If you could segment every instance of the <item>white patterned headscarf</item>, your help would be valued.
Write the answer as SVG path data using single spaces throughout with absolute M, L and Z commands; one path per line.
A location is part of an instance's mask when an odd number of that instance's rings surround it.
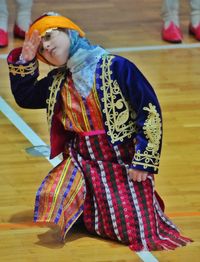
M 70 46 L 69 59 L 67 63 L 67 67 L 70 71 L 72 74 L 72 78 L 76 89 L 82 97 L 87 97 L 89 94 L 92 88 L 94 81 L 94 76 L 97 64 L 99 60 L 102 56 L 103 55 L 108 53 L 106 50 L 99 46 L 91 45 L 89 41 L 85 38 L 84 37 L 80 37 L 77 31 L 73 30 L 68 30 L 68 32 L 71 44 Z

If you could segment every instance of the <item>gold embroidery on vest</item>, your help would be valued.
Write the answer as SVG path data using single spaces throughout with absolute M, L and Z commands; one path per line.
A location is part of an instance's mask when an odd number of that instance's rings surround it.
M 89 122 L 87 118 L 86 109 L 83 102 L 82 98 L 78 92 L 74 88 L 69 86 L 68 82 L 67 81 L 65 85 L 66 91 L 66 98 L 67 96 L 66 103 L 66 112 L 71 122 L 74 129 L 78 132 L 83 132 L 85 127 L 86 130 L 90 130 Z M 75 110 L 74 109 L 72 105 L 74 96 L 76 96 L 77 102 L 76 108 L 79 107 L 81 111 L 80 111 L 77 115 L 77 111 Z M 83 122 L 80 123 L 80 120 L 78 119 L 78 115 L 81 112 L 81 117 L 83 118 Z
M 134 166 L 135 165 L 143 165 L 144 168 L 151 167 L 153 167 L 155 172 L 158 168 L 160 158 L 159 151 L 160 144 L 162 132 L 161 129 L 161 119 L 159 114 L 156 109 L 156 106 L 155 106 L 150 103 L 149 102 L 149 107 L 144 107 L 143 110 L 148 111 L 148 116 L 145 122 L 143 127 L 144 133 L 146 137 L 148 140 L 147 146 L 144 152 L 143 153 L 139 150 L 134 154 L 135 161 L 133 161 Z
M 48 106 L 47 115 L 47 119 L 49 126 L 50 126 L 54 110 L 54 108 L 56 101 L 57 94 L 60 89 L 61 82 L 63 81 L 65 77 L 65 73 L 61 72 L 60 72 L 53 76 L 54 79 L 52 84 L 49 88 L 50 92 L 49 98 L 46 101 L 46 102 Z
M 27 65 L 17 65 L 9 64 L 9 72 L 14 75 L 20 75 L 22 77 L 26 77 L 24 76 L 31 74 L 29 75 L 33 75 L 35 71 L 38 67 L 38 61 L 36 61 Z
M 104 104 L 103 112 L 106 116 L 106 120 L 105 124 L 108 128 L 108 134 L 111 139 L 111 143 L 114 143 L 118 141 L 122 141 L 126 138 L 131 138 L 132 134 L 136 131 L 136 127 L 134 119 L 136 115 L 134 111 L 133 111 L 131 107 L 125 99 L 116 80 L 113 81 L 111 78 L 112 72 L 110 69 L 114 56 L 106 56 L 108 57 L 103 57 L 102 62 L 102 85 L 101 89 L 103 92 L 103 98 L 101 99 Z
M 96 87 L 96 77 L 94 80 L 94 84 L 92 88 L 92 90 L 94 97 L 95 102 L 98 108 L 99 112 L 101 111 L 101 105 L 99 99 L 99 98 Z

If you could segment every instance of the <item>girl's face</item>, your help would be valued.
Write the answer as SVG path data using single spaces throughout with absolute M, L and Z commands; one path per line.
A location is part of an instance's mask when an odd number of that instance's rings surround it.
M 64 65 L 67 61 L 69 56 L 70 42 L 70 41 L 69 37 L 67 33 L 61 30 L 57 29 L 51 29 L 46 31 L 45 36 L 41 37 L 41 41 L 38 52 L 51 64 L 56 66 L 60 66 Z

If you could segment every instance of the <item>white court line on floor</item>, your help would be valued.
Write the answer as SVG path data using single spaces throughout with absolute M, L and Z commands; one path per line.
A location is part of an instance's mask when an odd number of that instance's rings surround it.
M 24 121 L 8 104 L 1 96 L 0 99 L 0 110 L 10 121 L 32 144 L 32 145 L 36 146 L 41 145 L 45 145 L 46 147 L 46 144 Z M 141 251 L 143 252 L 136 252 L 136 254 L 140 257 L 142 261 L 147 262 L 158 262 L 158 261 L 150 252 L 146 251 Z M 51 160 L 47 157 L 45 157 L 54 167 L 59 164 L 61 160 L 59 158 L 55 158 L 52 160 Z
M 0 110 L 21 133 L 31 142 L 33 146 L 38 146 L 42 145 L 47 146 L 45 142 L 31 129 L 17 113 L 12 109 L 2 97 L 0 97 Z M 51 160 L 47 157 L 45 157 L 54 167 L 58 165 L 61 161 L 61 159 L 57 157 Z
M 193 44 L 174 44 L 164 45 L 146 46 L 141 46 L 131 47 L 127 47 L 111 48 L 107 50 L 113 53 L 134 52 L 151 51 L 169 50 L 176 49 L 187 49 L 200 48 L 200 43 L 195 43 Z
M 4 59 L 3 60 L 7 59 L 7 55 L 9 54 L 0 54 L 0 59 Z
M 142 261 L 147 262 L 160 262 L 152 255 L 153 254 L 147 251 L 142 251 L 140 252 L 136 252 L 136 254 L 140 257 Z
M 110 52 L 115 53 L 134 52 L 151 51 L 167 50 L 178 49 L 187 49 L 200 48 L 200 43 L 185 44 L 183 43 L 181 44 L 175 44 L 161 45 L 143 46 L 122 47 L 112 48 L 110 48 L 106 49 Z M 8 54 L 0 54 L 0 59 L 6 60 Z

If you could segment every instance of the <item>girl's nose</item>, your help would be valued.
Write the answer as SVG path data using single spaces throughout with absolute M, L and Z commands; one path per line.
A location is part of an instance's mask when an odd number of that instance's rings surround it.
M 43 48 L 48 51 L 50 47 L 50 43 L 48 41 L 44 41 L 43 44 Z

